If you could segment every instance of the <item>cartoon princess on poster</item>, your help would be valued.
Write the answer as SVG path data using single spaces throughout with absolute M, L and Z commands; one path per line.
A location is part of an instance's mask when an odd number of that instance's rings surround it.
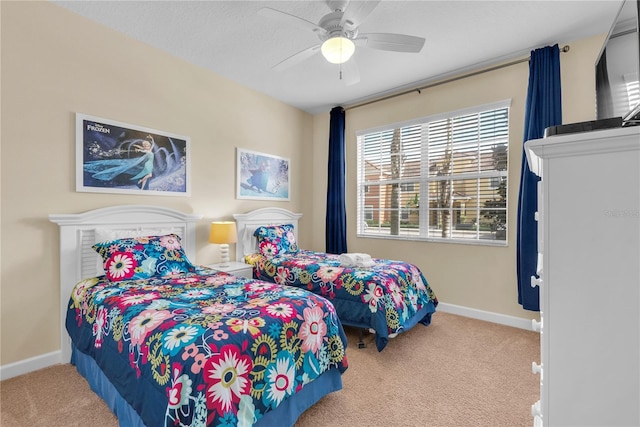
M 143 155 L 128 158 L 106 159 L 89 161 L 84 164 L 84 170 L 91 174 L 91 178 L 102 181 L 112 181 L 122 175 L 127 175 L 131 176 L 130 181 L 134 182 L 137 187 L 144 190 L 148 190 L 150 180 L 153 176 L 154 160 L 155 156 L 154 152 L 155 144 L 153 137 L 150 134 L 143 140 L 136 140 L 131 146 L 131 151 L 144 153 Z

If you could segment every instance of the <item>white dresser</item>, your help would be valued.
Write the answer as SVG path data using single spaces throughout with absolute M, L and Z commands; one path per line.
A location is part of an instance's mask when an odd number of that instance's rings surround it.
M 539 281 L 532 277 L 532 285 L 540 286 L 540 323 L 533 322 L 541 337 L 541 361 L 533 364 L 533 371 L 540 375 L 540 400 L 533 405 L 534 425 L 554 426 L 640 426 L 640 127 L 623 128 L 556 136 L 527 142 L 525 146 L 530 169 L 542 178 L 538 191 Z

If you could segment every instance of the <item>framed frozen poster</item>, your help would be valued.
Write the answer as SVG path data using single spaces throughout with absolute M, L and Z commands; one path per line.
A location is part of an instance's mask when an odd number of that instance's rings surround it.
M 244 199 L 270 200 L 281 201 L 286 201 L 290 200 L 290 184 L 289 173 L 290 159 L 238 148 L 237 153 L 237 199 Z
M 85 192 L 118 193 L 126 194 L 190 196 L 190 141 L 188 137 L 97 117 L 76 113 L 76 191 Z

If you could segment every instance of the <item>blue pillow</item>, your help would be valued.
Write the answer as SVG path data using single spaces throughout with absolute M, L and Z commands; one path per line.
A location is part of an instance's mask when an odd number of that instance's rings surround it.
M 277 255 L 281 255 L 285 253 L 294 253 L 298 251 L 298 247 L 296 241 L 294 231 L 294 226 L 291 224 L 283 224 L 285 225 L 269 226 L 262 226 L 257 228 L 254 233 L 258 240 L 259 250 L 261 254 L 269 258 Z
M 183 250 L 179 236 L 175 234 L 168 235 L 125 238 L 96 243 L 91 247 L 103 258 L 103 268 L 108 279 L 114 282 L 129 280 L 147 279 L 156 276 L 170 276 L 195 271 L 195 267 L 191 264 Z

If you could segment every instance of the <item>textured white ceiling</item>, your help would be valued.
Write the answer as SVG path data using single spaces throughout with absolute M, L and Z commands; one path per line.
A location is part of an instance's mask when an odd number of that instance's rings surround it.
M 330 10 L 325 1 L 55 1 L 57 4 L 113 29 L 263 93 L 313 114 L 324 112 L 337 105 L 348 105 L 426 83 L 435 79 L 513 58 L 526 56 L 533 49 L 557 43 L 561 45 L 586 37 L 607 32 L 619 10 L 622 0 L 468 1 L 382 1 L 360 26 L 360 33 L 379 32 L 400 33 L 423 37 L 427 40 L 421 52 L 416 54 L 379 51 L 359 46 L 352 60 L 359 69 L 360 83 L 348 85 L 340 77 L 340 66 L 327 63 L 319 53 L 304 62 L 281 72 L 271 70 L 272 66 L 299 51 L 319 43 L 318 37 L 311 32 L 276 22 L 257 13 L 260 8 L 269 7 L 293 14 L 315 23 Z

